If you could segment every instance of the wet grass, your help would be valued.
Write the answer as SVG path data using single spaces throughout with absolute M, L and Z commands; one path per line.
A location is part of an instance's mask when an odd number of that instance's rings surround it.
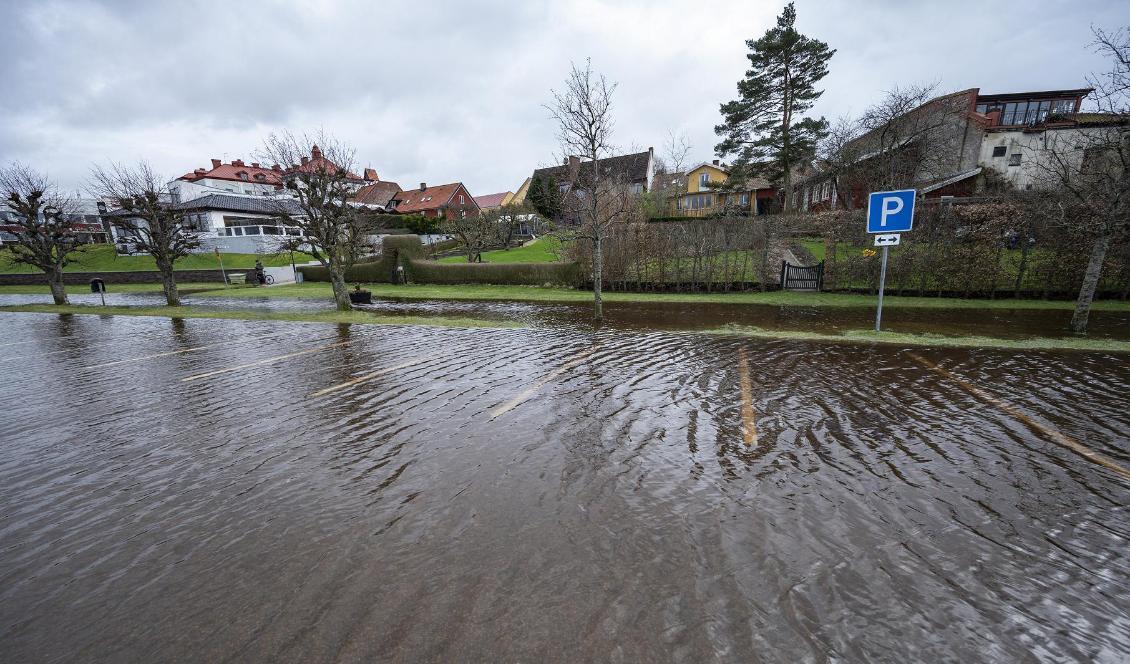
M 552 262 L 560 260 L 558 253 L 561 247 L 561 242 L 556 237 L 542 237 L 526 246 L 483 252 L 482 257 L 483 262 L 492 263 L 537 263 Z M 437 260 L 436 262 L 445 263 L 466 263 L 466 256 L 449 256 Z
M 1005 339 L 981 336 L 951 336 L 889 332 L 875 332 L 871 330 L 850 330 L 837 334 L 804 331 L 772 330 L 751 326 L 730 325 L 705 332 L 710 334 L 753 337 L 766 339 L 844 343 L 875 343 L 908 346 L 985 348 L 1023 350 L 1070 350 L 1130 353 L 1130 341 L 1086 338 L 1082 337 L 1066 338 L 1037 337 L 1022 339 Z
M 786 291 L 715 293 L 652 293 L 604 292 L 604 301 L 611 302 L 736 304 L 753 304 L 808 307 L 856 307 L 873 308 L 877 302 L 875 296 L 857 294 L 813 293 Z M 376 297 L 413 299 L 553 302 L 592 302 L 592 292 L 562 287 L 510 286 L 498 285 L 418 285 L 366 284 L 366 288 Z M 888 296 L 884 300 L 885 308 L 984 309 L 1033 309 L 1070 310 L 1074 308 L 1074 301 L 1062 301 L 999 299 L 995 300 Z M 205 296 L 332 298 L 329 284 L 308 282 L 263 288 L 233 289 L 198 293 Z M 1130 301 L 1104 300 L 1093 303 L 1093 309 L 1107 311 L 1130 311 Z
M 157 269 L 154 260 L 150 255 L 118 256 L 113 245 L 90 245 L 75 255 L 64 272 L 152 271 Z M 242 270 L 253 268 L 256 260 L 261 260 L 266 267 L 290 266 L 290 254 L 277 255 L 269 254 L 262 255 L 245 253 L 221 253 L 224 269 Z M 219 269 L 220 263 L 212 252 L 204 252 L 184 257 L 175 263 L 175 270 L 210 269 Z M 39 270 L 26 265 L 10 263 L 6 249 L 0 249 L 0 273 L 34 273 Z M 310 256 L 297 251 L 293 257 L 298 264 L 313 260 Z
M 415 325 L 439 327 L 476 328 L 513 328 L 522 326 L 516 323 L 460 317 L 437 317 L 380 315 L 361 311 L 325 311 L 315 312 L 228 310 L 221 311 L 200 309 L 189 306 L 174 307 L 160 306 L 117 306 L 29 304 L 23 305 L 0 306 L 0 313 L 34 313 L 57 314 L 108 315 L 177 318 L 196 318 L 301 322 L 400 325 Z
M 123 292 L 138 293 L 162 293 L 162 285 L 158 283 L 148 284 L 143 283 L 139 284 L 106 284 L 107 293 L 119 293 Z M 0 295 L 50 294 L 50 288 L 45 284 L 34 284 L 30 285 L 0 285 Z M 183 295 L 209 291 L 224 290 L 224 283 L 187 283 L 178 285 L 178 291 Z M 79 284 L 67 284 L 66 289 L 68 294 L 89 294 L 90 290 L 87 285 Z M 244 288 L 251 289 L 255 287 L 233 286 L 229 290 Z

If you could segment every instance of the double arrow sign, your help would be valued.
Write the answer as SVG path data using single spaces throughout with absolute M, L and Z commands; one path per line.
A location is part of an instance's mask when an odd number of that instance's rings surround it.
M 900 244 L 900 234 L 893 233 L 891 234 L 878 234 L 874 236 L 874 246 L 880 247 L 883 246 L 894 246 Z

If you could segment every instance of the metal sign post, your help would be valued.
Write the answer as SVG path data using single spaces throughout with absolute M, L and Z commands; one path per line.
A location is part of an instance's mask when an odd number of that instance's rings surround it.
M 900 233 L 912 230 L 915 199 L 915 190 L 899 190 L 901 191 L 875 192 L 870 194 L 868 203 L 867 232 L 875 235 L 874 245 L 882 248 L 881 267 L 875 323 L 875 332 L 881 331 L 881 320 L 889 247 L 900 243 Z
M 229 286 L 225 271 L 222 262 L 222 258 L 221 253 L 218 246 L 214 246 L 214 252 L 219 262 L 219 265 L 221 270 L 222 278 L 225 284 L 225 289 Z

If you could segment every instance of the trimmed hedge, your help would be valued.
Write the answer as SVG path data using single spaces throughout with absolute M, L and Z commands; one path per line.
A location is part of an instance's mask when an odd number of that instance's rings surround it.
M 561 262 L 518 264 L 480 263 L 439 263 L 424 259 L 425 249 L 417 235 L 386 236 L 383 240 L 383 255 L 379 260 L 356 264 L 345 274 L 346 282 L 395 283 L 397 264 L 404 265 L 409 280 L 416 283 L 435 284 L 566 285 L 577 285 L 580 281 L 580 265 L 574 262 Z M 328 270 L 321 266 L 300 266 L 305 281 L 329 282 Z
M 408 267 L 411 280 L 416 283 L 431 284 L 488 284 L 511 285 L 577 285 L 580 280 L 579 264 L 559 262 L 519 264 L 485 263 L 441 263 L 423 260 L 411 260 Z
M 403 264 L 412 259 L 424 257 L 424 247 L 417 235 L 385 236 L 382 241 L 383 254 L 379 260 L 359 263 L 346 271 L 345 278 L 346 282 L 387 283 L 395 283 L 397 263 Z M 305 281 L 318 282 L 330 282 L 328 269 L 323 266 L 298 266 Z

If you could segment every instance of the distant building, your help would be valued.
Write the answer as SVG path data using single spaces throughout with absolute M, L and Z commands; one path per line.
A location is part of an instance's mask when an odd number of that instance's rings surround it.
M 421 182 L 419 188 L 408 190 L 402 190 L 394 194 L 390 202 L 392 212 L 399 214 L 417 214 L 433 217 L 457 218 L 478 215 L 479 207 L 464 185 L 459 182 L 429 187 L 426 183 Z
M 832 209 L 849 203 L 856 208 L 864 208 L 874 180 L 865 175 L 870 168 L 895 169 L 900 187 L 914 187 L 925 198 L 972 195 L 978 191 L 987 169 L 991 169 L 1020 188 L 1031 188 L 1033 181 L 1031 168 L 1024 168 L 1025 153 L 1037 149 L 1032 140 L 1047 131 L 1086 130 L 1087 124 L 1107 122 L 1111 118 L 1079 113 L 1083 98 L 1092 91 L 1087 88 L 982 95 L 977 87 L 932 99 L 881 127 L 855 139 L 844 147 L 843 154 L 852 156 L 850 163 L 833 168 L 828 163 L 815 163 L 807 176 L 795 179 L 791 194 L 792 208 L 802 210 Z
M 355 192 L 350 201 L 361 206 L 379 209 L 388 209 L 393 199 L 402 190 L 396 182 L 376 181 L 363 186 Z
M 474 199 L 480 210 L 484 211 L 496 209 L 503 207 L 511 203 L 514 197 L 514 193 L 507 190 L 506 192 L 477 196 Z
M 608 177 L 613 176 L 623 179 L 632 193 L 641 194 L 648 191 L 655 174 L 655 164 L 653 147 L 644 152 L 610 157 L 599 160 L 599 169 L 603 176 Z M 547 183 L 551 178 L 562 192 L 577 188 L 577 184 L 587 177 L 585 171 L 591 171 L 591 162 L 582 160 L 578 157 L 572 156 L 563 160 L 562 165 L 543 168 L 534 170 L 528 182 L 524 182 L 521 188 L 523 201 L 532 181 L 539 179 Z
M 762 178 L 751 178 L 739 184 L 731 181 L 731 171 L 717 159 L 709 163 L 704 162 L 690 168 L 686 172 L 671 176 L 660 174 L 656 178 L 667 178 L 663 183 L 667 192 L 669 212 L 677 216 L 700 217 L 731 213 L 747 215 L 767 214 L 777 191 L 768 181 Z

